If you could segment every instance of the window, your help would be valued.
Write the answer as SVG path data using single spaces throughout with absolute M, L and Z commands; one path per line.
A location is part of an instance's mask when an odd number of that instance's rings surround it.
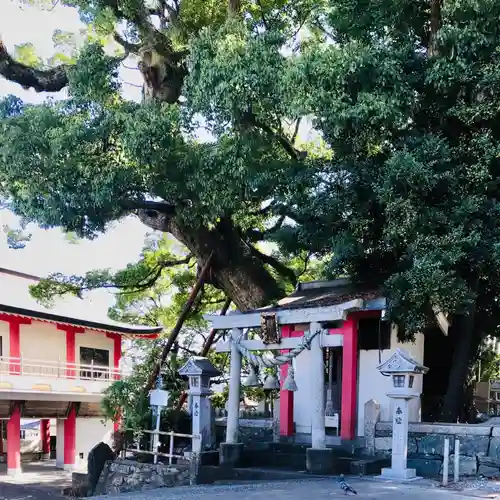
M 85 347 L 80 347 L 80 364 L 85 366 L 85 368 L 81 370 L 80 375 L 83 378 L 109 378 L 109 372 L 107 371 L 109 368 L 109 350 Z
M 394 387 L 397 388 L 404 388 L 405 386 L 405 375 L 393 375 L 393 379 Z
M 410 375 L 409 378 L 409 383 L 408 387 L 411 388 L 413 388 L 414 379 L 414 375 Z
M 391 326 L 389 321 L 382 321 L 378 318 L 363 318 L 358 320 L 358 344 L 360 350 L 376 350 L 380 349 L 383 350 L 390 349 L 390 340 Z

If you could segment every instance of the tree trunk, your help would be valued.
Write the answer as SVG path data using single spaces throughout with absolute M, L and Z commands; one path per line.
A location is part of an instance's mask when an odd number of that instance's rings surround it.
M 480 341 L 480 337 L 475 330 L 475 305 L 469 309 L 469 314 L 454 317 L 449 333 L 452 338 L 452 342 L 455 347 L 452 356 L 452 362 L 449 374 L 447 391 L 444 397 L 443 407 L 440 420 L 446 422 L 456 422 L 460 417 L 462 413 L 462 409 L 465 402 L 464 398 L 467 390 L 467 379 L 470 363 L 476 352 Z
M 250 251 L 249 246 L 243 241 L 237 228 L 230 219 L 224 219 L 211 230 L 204 226 L 190 227 L 180 222 L 174 217 L 166 216 L 156 212 L 149 211 L 137 213 L 143 223 L 156 230 L 169 233 L 186 246 L 196 256 L 200 269 L 213 251 L 211 273 L 207 281 L 225 292 L 226 296 L 231 299 L 241 312 L 269 304 L 284 296 L 284 291 L 266 268 L 263 261 Z

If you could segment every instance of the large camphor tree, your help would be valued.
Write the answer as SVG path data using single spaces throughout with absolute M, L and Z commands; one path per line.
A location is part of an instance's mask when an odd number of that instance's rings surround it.
M 90 41 L 63 64 L 37 62 L 33 67 L 0 44 L 0 75 L 24 87 L 47 93 L 67 89 L 67 99 L 31 107 L 10 96 L 0 104 L 0 196 L 9 207 L 27 220 L 92 237 L 105 230 L 108 223 L 133 213 L 150 227 L 176 237 L 200 266 L 213 254 L 209 283 L 220 289 L 242 310 L 274 302 L 296 279 L 296 274 L 280 257 L 329 256 L 328 274 L 349 276 L 366 286 L 383 286 L 390 301 L 389 313 L 399 326 L 399 337 L 409 339 L 433 325 L 438 311 L 446 315 L 451 325 L 442 361 L 449 360 L 442 419 L 455 420 L 461 408 L 471 366 L 483 337 L 497 334 L 500 290 L 499 188 L 500 2 L 493 0 L 156 0 L 77 0 L 71 3 L 89 26 Z M 44 292 L 67 291 L 136 279 L 143 285 L 175 260 L 170 256 L 120 274 L 92 273 L 82 279 L 58 277 L 59 285 L 45 285 Z M 118 67 L 125 58 L 136 62 L 144 81 L 142 102 L 127 102 L 120 92 Z M 280 253 L 270 256 L 259 244 L 265 241 L 278 242 Z M 108 51 L 111 41 L 121 48 L 115 54 Z

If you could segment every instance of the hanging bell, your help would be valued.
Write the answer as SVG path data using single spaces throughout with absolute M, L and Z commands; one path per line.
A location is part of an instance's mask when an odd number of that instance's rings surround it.
M 294 378 L 294 370 L 292 364 L 289 364 L 287 375 L 283 383 L 282 388 L 284 390 L 290 391 L 294 392 L 298 390 L 298 388 L 296 382 Z
M 269 390 L 279 389 L 280 387 L 279 383 L 275 375 L 273 374 L 269 374 L 266 378 L 263 385 L 263 389 L 271 391 Z
M 260 383 L 257 376 L 255 368 L 252 364 L 249 364 L 249 374 L 245 381 L 244 380 L 243 385 L 246 387 L 259 387 Z

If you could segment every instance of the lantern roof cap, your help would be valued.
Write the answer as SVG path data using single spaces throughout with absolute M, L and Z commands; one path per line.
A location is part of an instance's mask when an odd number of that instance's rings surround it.
M 220 376 L 221 372 L 216 368 L 213 365 L 206 357 L 192 356 L 188 360 L 183 367 L 179 369 L 178 373 L 183 376 L 206 376 L 213 377 Z
M 414 359 L 409 353 L 402 349 L 397 348 L 395 352 L 384 362 L 380 364 L 377 368 L 381 373 L 386 374 L 408 373 L 423 374 L 427 373 L 429 369 Z

